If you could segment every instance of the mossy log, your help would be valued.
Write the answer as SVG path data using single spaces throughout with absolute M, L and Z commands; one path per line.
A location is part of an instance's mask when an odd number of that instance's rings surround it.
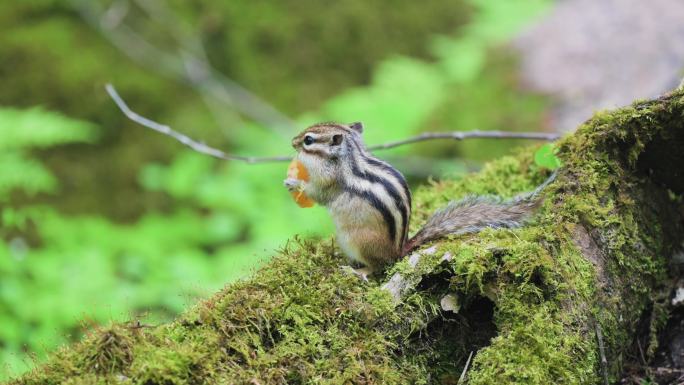
M 130 324 L 116 324 L 91 332 L 82 342 L 58 351 L 43 365 L 13 382 L 18 384 L 99 383 L 132 384 L 347 384 L 457 384 L 470 352 L 475 352 L 465 380 L 470 384 L 594 384 L 617 379 L 638 324 L 650 318 L 652 331 L 663 323 L 658 299 L 672 274 L 671 258 L 684 239 L 684 92 L 678 91 L 654 100 L 636 103 L 630 107 L 598 114 L 558 143 L 558 155 L 563 163 L 556 180 L 546 190 L 544 204 L 528 225 L 518 229 L 485 230 L 479 233 L 436 242 L 418 263 L 400 262 L 381 277 L 366 284 L 340 270 L 343 260 L 333 240 L 293 240 L 249 279 L 232 284 L 196 306 L 171 324 L 153 327 Z M 461 179 L 433 183 L 415 193 L 413 231 L 438 207 L 469 194 L 487 194 L 508 197 L 531 190 L 550 174 L 534 164 L 532 148 L 489 164 L 480 172 Z M 411 282 L 412 290 L 406 290 L 398 304 L 382 285 L 396 272 Z M 602 332 L 603 355 L 595 332 Z

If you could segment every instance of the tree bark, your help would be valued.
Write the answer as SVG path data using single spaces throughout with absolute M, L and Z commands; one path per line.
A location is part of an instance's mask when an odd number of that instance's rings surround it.
M 366 284 L 339 271 L 343 262 L 332 240 L 292 242 L 250 279 L 230 285 L 168 325 L 146 328 L 134 323 L 111 325 L 92 332 L 80 343 L 60 350 L 46 363 L 13 383 L 134 383 L 138 384 L 233 383 L 243 384 L 354 383 L 373 384 L 458 383 L 481 384 L 600 384 L 618 379 L 635 337 L 645 322 L 654 333 L 662 326 L 670 281 L 681 273 L 671 259 L 684 242 L 684 91 L 677 92 L 611 112 L 599 113 L 556 145 L 563 164 L 556 179 L 547 189 L 543 206 L 528 225 L 519 229 L 484 230 L 480 233 L 436 242 L 423 248 L 422 257 L 403 260 L 379 278 Z M 468 194 L 491 194 L 508 197 L 533 189 L 550 173 L 533 163 L 533 148 L 514 157 L 505 157 L 486 166 L 481 172 L 457 181 L 443 181 L 421 189 L 416 195 L 413 226 L 419 226 L 436 208 Z M 387 286 L 400 295 L 390 296 Z M 464 369 L 472 351 L 472 363 Z

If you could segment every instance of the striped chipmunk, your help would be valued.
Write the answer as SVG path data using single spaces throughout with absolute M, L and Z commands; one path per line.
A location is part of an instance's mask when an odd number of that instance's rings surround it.
M 363 125 L 359 122 L 350 124 L 320 123 L 307 128 L 292 140 L 298 159 L 308 171 L 308 181 L 290 178 L 283 182 L 290 192 L 302 191 L 313 200 L 327 208 L 336 226 L 338 244 L 351 261 L 365 266 L 353 271 L 363 279 L 429 241 L 448 235 L 457 235 L 477 232 L 487 227 L 498 228 L 513 228 L 521 225 L 529 215 L 542 201 L 536 196 L 555 177 L 555 173 L 534 191 L 506 201 L 484 196 L 471 196 L 459 201 L 453 201 L 434 213 L 414 236 L 408 238 L 408 232 L 411 209 L 411 194 L 404 176 L 389 164 L 376 158 L 366 150 L 362 139 Z

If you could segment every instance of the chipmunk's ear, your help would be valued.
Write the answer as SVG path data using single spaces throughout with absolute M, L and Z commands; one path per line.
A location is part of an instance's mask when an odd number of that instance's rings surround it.
M 360 134 L 363 132 L 363 124 L 360 122 L 353 122 L 355 123 L 350 123 L 349 126 L 352 129 L 356 131 Z
M 333 135 L 331 143 L 332 146 L 339 146 L 342 142 L 343 138 L 341 134 L 337 134 Z

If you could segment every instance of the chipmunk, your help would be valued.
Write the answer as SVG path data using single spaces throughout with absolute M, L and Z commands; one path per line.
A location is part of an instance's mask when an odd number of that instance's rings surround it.
M 353 271 L 363 279 L 395 261 L 426 242 L 452 234 L 456 235 L 477 232 L 487 227 L 498 228 L 513 228 L 521 225 L 526 218 L 541 202 L 536 197 L 539 191 L 552 181 L 555 174 L 533 192 L 508 201 L 502 201 L 485 197 L 469 197 L 457 202 L 453 201 L 433 214 L 424 226 L 412 238 L 407 237 L 411 210 L 411 194 L 404 176 L 389 164 L 372 156 L 365 148 L 361 135 L 363 131 L 362 123 L 357 122 L 352 124 L 320 123 L 309 127 L 292 139 L 292 145 L 298 153 L 296 158 L 308 169 L 309 181 L 289 178 L 283 182 L 289 191 L 302 191 L 310 198 L 327 208 L 336 226 L 338 243 L 343 251 L 352 261 L 362 263 L 365 267 Z

